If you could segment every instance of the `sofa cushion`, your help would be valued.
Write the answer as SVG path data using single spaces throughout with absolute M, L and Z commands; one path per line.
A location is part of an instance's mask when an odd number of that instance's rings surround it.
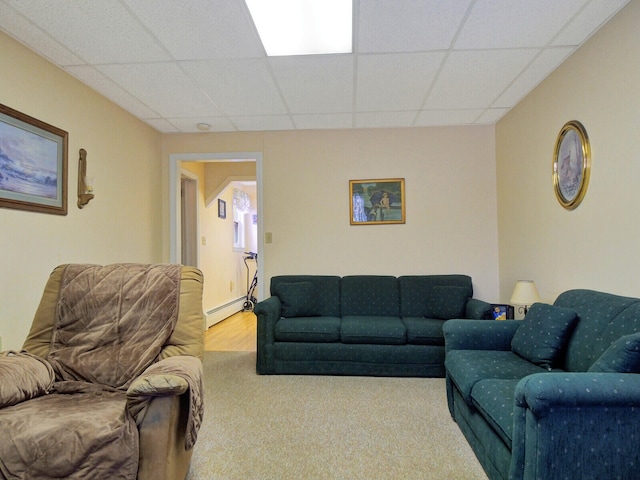
M 326 317 L 312 317 L 280 318 L 276 323 L 274 329 L 274 336 L 276 341 L 295 342 L 309 342 L 313 343 L 336 342 L 340 342 L 340 328 L 341 320 L 337 317 Z
M 446 353 L 445 366 L 449 377 L 456 386 L 467 403 L 471 406 L 471 391 L 477 382 L 487 379 L 520 379 L 530 374 L 544 372 L 545 370 L 510 351 L 484 350 L 452 350 Z
M 340 317 L 340 293 L 341 279 L 339 276 L 317 275 L 280 275 L 271 278 L 270 287 L 271 295 L 276 295 L 280 288 L 280 284 L 301 283 L 310 283 L 313 287 L 313 304 L 307 307 L 314 315 Z
M 507 446 L 511 446 L 513 435 L 513 419 L 515 400 L 515 388 L 520 379 L 485 379 L 476 383 L 471 392 L 471 398 L 473 403 L 481 414 L 497 433 Z
M 419 345 L 444 345 L 443 327 L 444 321 L 439 319 L 429 319 L 422 317 L 409 317 L 402 319 L 406 327 L 407 337 L 407 343 Z
M 551 369 L 557 362 L 578 320 L 577 313 L 571 309 L 535 302 L 527 313 L 521 325 L 517 329 L 511 343 L 512 351 L 535 364 Z
M 573 309 L 579 314 L 580 319 L 576 326 L 566 347 L 561 366 L 565 371 L 586 372 L 612 343 L 622 336 L 640 331 L 640 299 L 590 290 L 578 289 L 564 292 L 555 300 L 554 305 Z
M 400 317 L 378 316 L 344 316 L 342 320 L 340 338 L 343 343 L 360 344 L 397 345 L 402 345 L 406 344 L 406 328 Z
M 464 318 L 466 302 L 470 296 L 468 288 L 453 286 L 434 286 L 429 295 L 428 300 L 426 317 L 446 320 L 454 318 Z
M 280 283 L 274 286 L 274 294 L 281 300 L 281 313 L 283 317 L 310 317 L 319 315 L 316 309 L 313 284 L 310 282 L 294 282 L 290 283 Z
M 399 317 L 399 290 L 397 278 L 390 276 L 361 275 L 359 276 L 347 276 L 342 278 L 341 297 L 341 316 L 380 316 Z
M 429 310 L 430 296 L 433 289 L 437 286 L 442 286 L 461 287 L 466 289 L 468 299 L 473 296 L 472 280 L 470 276 L 466 275 L 455 274 L 453 275 L 407 275 L 398 277 L 398 281 L 400 293 L 400 312 L 402 317 L 424 317 L 433 318 Z
M 589 369 L 590 372 L 606 372 L 629 373 L 640 373 L 640 332 L 634 334 L 626 335 L 621 337 L 613 343 Z

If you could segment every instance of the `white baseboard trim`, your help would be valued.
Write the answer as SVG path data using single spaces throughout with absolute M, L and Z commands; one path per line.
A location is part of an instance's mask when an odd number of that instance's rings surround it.
M 244 302 L 246 298 L 244 296 L 209 310 L 205 313 L 206 317 L 206 328 L 208 328 L 236 313 L 242 311 Z

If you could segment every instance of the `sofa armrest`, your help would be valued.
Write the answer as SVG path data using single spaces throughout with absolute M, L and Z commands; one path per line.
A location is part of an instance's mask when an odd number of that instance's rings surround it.
M 257 363 L 256 365 L 257 373 L 262 374 L 272 373 L 274 360 L 273 345 L 275 341 L 275 325 L 281 316 L 281 300 L 276 296 L 272 296 L 256 304 L 254 311 L 257 317 Z
M 524 378 L 517 384 L 515 392 L 514 426 L 512 448 L 513 457 L 511 467 L 510 478 L 635 478 L 640 460 L 640 452 L 634 439 L 640 431 L 640 419 L 637 414 L 640 404 L 640 375 L 612 373 L 580 373 L 551 372 L 530 375 Z
M 491 304 L 482 300 L 471 298 L 467 301 L 465 308 L 465 318 L 470 319 L 492 319 L 491 312 Z
M 52 389 L 55 377 L 52 367 L 46 360 L 26 352 L 5 351 L 0 354 L 0 408 L 14 405 L 19 403 L 48 393 Z
M 453 319 L 445 322 L 443 326 L 443 330 L 445 342 L 445 351 L 456 350 L 511 350 L 511 340 L 517 328 L 521 325 L 521 321 L 512 320 L 498 321 L 477 321 L 457 319 Z

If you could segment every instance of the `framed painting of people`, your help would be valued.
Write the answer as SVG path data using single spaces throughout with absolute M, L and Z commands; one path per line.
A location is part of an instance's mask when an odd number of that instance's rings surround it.
M 349 184 L 350 196 L 350 225 L 404 224 L 406 207 L 405 194 L 405 178 L 391 178 L 389 179 L 350 180 Z

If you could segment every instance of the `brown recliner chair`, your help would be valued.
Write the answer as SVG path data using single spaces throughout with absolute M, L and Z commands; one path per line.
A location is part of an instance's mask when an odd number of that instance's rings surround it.
M 50 276 L 22 352 L 4 352 L 0 358 L 0 478 L 165 479 L 183 479 L 186 475 L 203 414 L 202 358 L 204 343 L 204 316 L 202 310 L 202 273 L 195 268 L 172 265 L 115 264 L 106 266 L 86 265 L 61 265 Z

